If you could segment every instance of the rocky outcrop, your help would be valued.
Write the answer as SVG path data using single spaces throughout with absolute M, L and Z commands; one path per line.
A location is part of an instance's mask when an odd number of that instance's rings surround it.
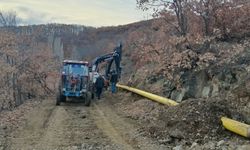
M 176 77 L 180 76 L 180 79 L 178 81 L 178 86 L 175 81 L 166 80 L 163 85 L 163 92 L 165 96 L 180 102 L 183 100 L 191 98 L 201 98 L 216 97 L 222 95 L 227 95 L 231 94 L 239 98 L 250 97 L 250 77 L 249 79 L 250 73 L 250 54 L 249 49 L 247 49 L 241 53 L 230 60 L 223 63 L 219 63 L 215 61 L 210 65 L 201 69 L 193 68 L 195 69 L 185 69 L 181 71 L 175 73 Z

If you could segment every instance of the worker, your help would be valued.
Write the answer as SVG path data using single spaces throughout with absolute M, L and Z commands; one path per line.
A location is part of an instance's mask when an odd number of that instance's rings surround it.
M 110 78 L 111 86 L 111 91 L 112 93 L 116 93 L 116 84 L 118 81 L 118 74 L 113 70 L 111 73 L 111 80 Z
M 120 76 L 121 71 L 121 67 L 120 64 L 122 56 L 122 46 L 123 48 L 122 43 L 121 41 L 117 46 L 116 48 L 115 46 L 114 53 L 114 58 L 116 66 L 117 74 L 118 72 Z
M 104 80 L 102 76 L 100 74 L 96 80 L 95 84 L 96 90 L 96 94 L 98 98 L 99 99 L 100 99 L 104 85 Z
M 71 88 L 71 89 L 74 93 L 76 91 L 77 81 L 76 76 L 75 78 L 72 74 L 70 82 Z
M 119 56 L 119 61 L 121 61 L 122 55 L 122 42 L 119 42 L 117 46 L 117 47 L 114 48 L 114 52 L 118 54 Z

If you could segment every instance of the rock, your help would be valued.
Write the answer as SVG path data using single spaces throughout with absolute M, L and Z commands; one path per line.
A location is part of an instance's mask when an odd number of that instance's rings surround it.
M 209 86 L 205 86 L 202 91 L 202 97 L 207 98 L 209 97 L 209 94 L 211 90 L 211 87 Z
M 173 82 L 169 80 L 168 80 L 163 83 L 163 87 L 168 91 L 172 91 L 175 87 Z
M 213 97 L 218 96 L 219 92 L 219 86 L 217 84 L 213 84 L 212 87 L 212 95 L 211 96 Z
M 85 119 L 86 117 L 86 115 L 83 115 L 79 118 Z
M 171 97 L 171 99 L 178 101 L 176 102 L 181 102 L 183 99 L 185 95 L 186 91 L 186 89 L 182 89 L 181 91 L 177 91 L 177 90 L 172 92 Z
M 169 97 L 173 100 L 176 100 L 177 97 L 179 93 L 180 92 L 176 90 L 171 93 L 171 97 Z
M 73 146 L 69 149 L 73 150 L 77 150 L 79 148 L 77 146 Z
M 195 142 L 193 143 L 192 144 L 190 148 L 190 150 L 191 150 L 197 147 L 198 145 L 199 144 Z
M 161 76 L 154 75 L 147 78 L 147 83 L 152 84 L 164 78 L 164 76 L 160 75 Z
M 250 78 L 249 78 L 242 80 L 242 83 L 237 86 L 237 87 L 232 90 L 232 92 L 238 96 L 240 98 L 245 97 L 249 97 L 250 95 Z
M 168 80 L 164 82 L 163 85 L 164 91 L 163 92 L 166 97 L 170 97 L 173 90 L 176 88 L 173 82 L 169 80 Z
M 82 144 L 81 145 L 82 150 L 83 149 L 86 148 L 86 144 L 84 143 Z
M 167 137 L 169 138 L 159 140 L 159 143 L 162 144 L 169 144 L 173 142 L 173 139 L 171 137 Z
M 173 150 L 183 150 L 183 149 L 182 145 L 179 145 L 175 147 L 174 146 Z
M 163 93 L 165 97 L 170 98 L 171 96 L 172 91 L 165 91 L 167 90 L 163 91 Z
M 250 102 L 248 102 L 248 103 L 245 107 L 243 112 L 243 116 L 245 116 L 244 119 L 247 124 L 250 124 L 250 116 L 249 118 L 250 114 L 250 110 L 249 112 L 250 108 Z
M 204 145 L 204 149 L 207 149 L 212 150 L 216 149 L 216 144 L 213 142 L 210 141 Z
M 188 98 L 194 98 L 201 97 L 202 95 L 203 88 L 207 85 L 209 78 L 206 70 L 202 70 L 198 72 L 188 72 L 184 73 L 181 77 L 181 79 L 183 83 L 183 87 L 186 87 L 185 97 Z
M 6 130 L 7 128 L 7 126 L 6 125 L 2 125 L 1 127 L 0 125 L 0 129 Z
M 179 130 L 177 129 L 170 131 L 169 135 L 171 135 L 169 136 L 175 138 L 179 139 L 183 139 L 184 137 L 183 133 Z
M 250 66 L 247 66 L 246 69 L 247 72 L 250 72 Z
M 218 142 L 217 145 L 218 147 L 224 144 L 225 142 L 226 141 L 222 140 Z
M 90 150 L 92 150 L 94 148 L 91 144 L 88 148 Z

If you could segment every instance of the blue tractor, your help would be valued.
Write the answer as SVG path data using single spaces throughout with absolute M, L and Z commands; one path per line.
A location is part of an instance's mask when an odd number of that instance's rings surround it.
M 90 84 L 89 77 L 89 69 L 88 62 L 82 61 L 68 60 L 64 60 L 63 62 L 63 66 L 61 69 L 61 76 L 59 84 L 59 91 L 57 95 L 56 105 L 60 105 L 61 102 L 66 102 L 67 98 L 72 98 L 85 101 L 84 102 L 85 107 L 86 106 L 90 106 L 91 101 L 89 89 L 89 82 Z

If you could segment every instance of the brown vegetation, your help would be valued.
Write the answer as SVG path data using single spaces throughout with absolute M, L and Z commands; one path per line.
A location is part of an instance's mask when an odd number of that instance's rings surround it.
M 37 39 L 39 33 L 31 35 L 20 35 L 15 32 L 16 16 L 9 13 L 5 17 L 1 11 L 0 13 L 1 18 L 0 23 L 2 27 L 0 30 L 0 68 L 1 72 L 0 77 L 0 111 L 6 109 L 11 109 L 23 103 L 27 99 L 48 95 L 54 92 L 48 87 L 47 83 L 48 73 L 57 71 L 56 65 L 53 56 L 52 51 L 46 43 L 41 43 L 40 39 Z
M 180 35 L 186 36 L 187 34 L 196 35 L 204 35 L 208 36 L 215 35 L 216 32 L 220 32 L 223 37 L 226 38 L 234 37 L 237 32 L 240 32 L 241 35 L 249 34 L 249 14 L 250 12 L 249 1 L 245 0 L 173 0 L 169 1 L 161 0 L 137 0 L 139 8 L 144 10 L 153 9 L 155 14 L 153 15 L 158 17 L 162 17 L 169 23 L 177 25 L 176 28 Z M 173 19 L 169 19 L 171 15 L 175 17 L 175 24 Z M 201 30 L 195 30 L 192 28 L 197 28 L 201 28 Z M 193 24 L 197 24 L 198 22 L 198 26 L 193 26 Z M 196 31 L 203 31 L 199 32 Z

